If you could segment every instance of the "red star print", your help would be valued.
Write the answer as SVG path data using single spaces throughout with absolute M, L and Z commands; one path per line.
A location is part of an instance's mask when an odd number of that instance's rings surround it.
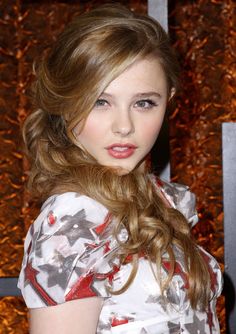
M 99 245 L 95 243 L 85 243 L 85 246 L 90 249 L 94 249 L 98 248 Z
M 48 214 L 47 218 L 48 220 L 48 224 L 52 226 L 53 225 L 55 224 L 56 220 L 57 220 L 52 211 L 51 210 Z
M 99 280 L 103 280 L 107 278 L 108 278 L 110 284 L 112 283 L 114 276 L 118 271 L 119 273 L 120 267 L 118 266 L 114 265 L 112 271 L 109 272 L 105 274 L 97 273 L 95 276 L 95 278 Z
M 216 292 L 217 282 L 217 276 L 216 272 L 214 272 L 210 263 L 211 262 L 211 258 L 204 253 L 204 252 L 200 250 L 200 253 L 201 255 L 205 261 L 207 265 L 210 276 L 211 284 L 211 289 L 214 294 Z
M 209 326 L 210 332 L 210 334 L 212 334 L 213 322 L 213 314 L 209 306 L 207 314 L 207 322 Z
M 174 275 L 179 276 L 183 279 L 184 284 L 184 288 L 188 289 L 189 287 L 188 277 L 186 273 L 183 270 L 181 266 L 178 262 L 175 262 L 174 273 Z M 170 269 L 170 262 L 168 261 L 163 261 L 162 264 L 164 268 L 168 273 Z
M 118 326 L 123 324 L 127 324 L 129 322 L 128 319 L 118 319 L 115 317 L 113 317 L 111 322 L 111 326 L 113 327 Z
M 157 177 L 155 177 L 156 185 L 160 187 L 163 187 L 163 182 Z
M 111 213 L 108 212 L 108 213 L 105 218 L 103 223 L 96 228 L 95 230 L 98 235 L 102 234 L 102 233 L 111 221 L 112 220 L 112 216 Z
M 128 254 L 124 260 L 124 264 L 127 264 L 132 262 L 133 260 L 133 256 L 134 255 L 130 254 L 129 255 Z M 147 258 L 146 253 L 146 252 L 141 250 L 138 254 L 138 257 L 141 258 Z
M 200 250 L 201 255 L 205 261 L 207 265 L 210 276 L 211 284 L 211 289 L 214 294 L 216 292 L 217 282 L 217 275 L 214 271 L 210 263 L 211 262 L 211 258 L 204 252 Z M 212 334 L 213 322 L 213 314 L 211 309 L 209 307 L 207 314 L 208 318 L 207 322 L 209 326 L 210 330 L 210 333 Z
M 33 283 L 37 282 L 36 277 L 39 272 L 40 271 L 38 271 L 32 267 L 32 264 L 28 262 L 26 267 L 25 270 L 25 280 L 31 282 L 29 283 Z
M 113 280 L 114 276 L 118 271 L 119 273 L 120 267 L 116 266 L 114 266 L 113 269 L 112 274 L 111 272 L 108 276 L 109 283 L 111 284 Z
M 32 263 L 30 263 L 28 262 L 25 269 L 25 277 L 26 283 L 29 282 L 36 292 L 46 304 L 52 306 L 57 305 L 57 304 L 46 292 L 38 282 L 36 277 L 39 272 L 40 271 L 38 271 L 32 267 Z
M 85 243 L 85 246 L 89 249 L 95 249 L 99 247 L 101 245 L 94 243 Z M 111 250 L 109 246 L 110 246 L 110 241 L 107 241 L 104 245 L 103 255 L 104 254 L 105 254 Z
M 66 296 L 65 300 L 67 301 L 71 300 L 84 298 L 96 296 L 96 293 L 92 290 L 91 286 L 94 280 L 94 273 L 90 272 L 92 273 L 87 273 L 89 274 L 85 276 L 81 276 Z
M 29 255 L 32 247 L 32 241 L 31 241 L 28 247 L 27 251 L 27 255 Z
M 66 296 L 65 300 L 67 301 L 75 299 L 85 298 L 90 297 L 97 296 L 97 295 L 93 290 L 92 285 L 95 279 L 98 280 L 103 280 L 107 278 L 108 278 L 109 282 L 111 283 L 115 274 L 119 271 L 120 268 L 118 266 L 114 266 L 112 271 L 108 273 L 104 274 L 90 272 L 85 276 L 81 276 Z
M 105 254 L 109 252 L 111 250 L 110 245 L 110 241 L 107 241 L 104 246 L 103 254 L 104 253 Z
M 129 255 L 128 254 L 124 260 L 124 264 L 128 264 L 128 263 L 132 262 L 133 258 L 133 256 L 134 255 L 130 254 Z

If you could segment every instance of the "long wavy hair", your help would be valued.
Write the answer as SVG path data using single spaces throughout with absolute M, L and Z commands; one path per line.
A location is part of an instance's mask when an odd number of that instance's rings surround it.
M 77 191 L 102 203 L 116 219 L 117 223 L 114 234 L 120 245 L 119 255 L 122 263 L 131 255 L 133 263 L 133 270 L 125 286 L 119 291 L 113 293 L 122 293 L 131 283 L 137 273 L 139 253 L 145 254 L 151 262 L 156 264 L 158 281 L 163 292 L 167 289 L 174 273 L 175 265 L 174 246 L 182 251 L 185 261 L 185 269 L 188 274 L 189 282 L 188 295 L 193 308 L 206 308 L 210 297 L 210 281 L 207 267 L 191 236 L 188 222 L 180 212 L 166 206 L 154 187 L 148 174 L 135 170 L 126 175 L 119 175 L 116 170 L 99 165 L 92 156 L 80 148 L 73 134 L 73 129 L 80 121 L 84 123 L 95 102 L 110 82 L 136 61 L 150 56 L 156 58 L 160 63 L 165 73 L 169 92 L 178 85 L 178 65 L 167 35 L 158 22 L 147 16 L 138 15 L 119 5 L 103 5 L 74 19 L 59 37 L 51 51 L 35 68 L 36 78 L 33 88 L 35 111 L 27 117 L 23 130 L 23 137 L 31 164 L 31 171 L 29 175 L 29 186 L 34 194 L 43 200 L 54 193 L 69 191 Z M 170 267 L 167 279 L 160 278 L 163 254 L 169 254 Z M 122 243 L 117 236 L 124 225 L 128 232 L 128 240 Z

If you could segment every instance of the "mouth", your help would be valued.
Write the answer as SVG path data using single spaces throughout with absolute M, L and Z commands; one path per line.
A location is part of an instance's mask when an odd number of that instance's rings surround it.
M 108 154 L 114 158 L 119 159 L 124 159 L 128 158 L 134 154 L 136 149 L 137 149 L 137 146 L 128 143 L 126 144 L 113 144 L 107 147 L 106 148 L 108 152 Z

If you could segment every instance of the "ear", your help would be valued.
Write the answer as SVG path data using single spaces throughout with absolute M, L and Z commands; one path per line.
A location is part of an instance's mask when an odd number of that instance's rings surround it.
M 176 92 L 176 90 L 173 86 L 170 91 L 169 99 L 168 100 L 170 101 L 172 99 Z

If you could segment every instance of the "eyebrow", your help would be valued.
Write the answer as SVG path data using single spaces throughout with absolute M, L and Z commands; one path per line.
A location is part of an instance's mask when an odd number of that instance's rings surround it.
M 139 93 L 135 94 L 135 97 L 142 97 L 140 98 L 151 96 L 155 96 L 159 98 L 161 97 L 161 94 L 156 92 L 150 91 L 151 92 Z
M 154 91 L 149 91 L 151 92 L 139 93 L 135 94 L 134 97 L 137 98 L 143 98 L 153 96 L 160 98 L 161 98 L 161 94 Z M 110 97 L 112 97 L 112 95 L 108 93 L 104 92 L 99 96 Z

